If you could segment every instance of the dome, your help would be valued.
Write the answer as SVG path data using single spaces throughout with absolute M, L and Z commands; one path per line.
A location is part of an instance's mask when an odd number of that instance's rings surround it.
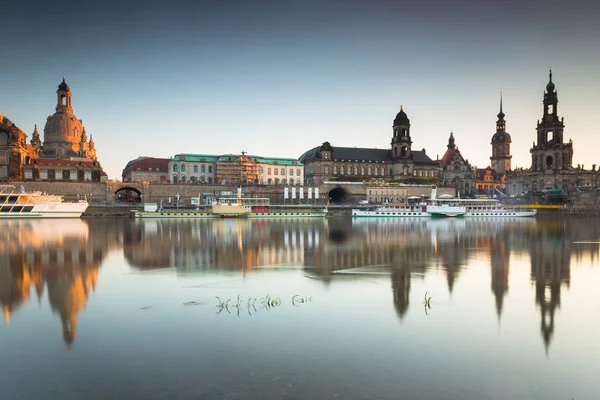
M 66 84 L 64 76 L 63 79 L 61 83 L 59 84 L 58 89 L 60 91 L 70 91 L 70 89 L 68 85 Z
M 409 124 L 409 120 L 406 113 L 403 110 L 402 105 L 399 113 L 397 114 L 395 119 L 394 120 L 394 126 L 399 125 L 407 125 Z
M 504 131 L 499 131 L 494 134 L 492 138 L 492 143 L 502 142 L 507 143 L 511 143 L 511 138 L 510 134 Z
M 77 156 L 83 128 L 81 121 L 74 115 L 70 113 L 59 111 L 47 119 L 44 130 L 44 154 L 48 156 L 55 157 L 59 154 L 58 150 L 60 149 L 60 157 L 66 157 Z

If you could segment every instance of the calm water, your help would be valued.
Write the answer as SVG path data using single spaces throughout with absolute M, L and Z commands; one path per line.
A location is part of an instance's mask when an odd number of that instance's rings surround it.
M 479 399 L 600 399 L 599 261 L 600 219 L 526 219 L 384 220 L 368 219 L 290 220 L 142 221 L 95 219 L 59 221 L 0 221 L 0 302 L 5 318 L 0 326 L 0 399 Z M 431 296 L 430 307 L 423 305 L 426 291 Z

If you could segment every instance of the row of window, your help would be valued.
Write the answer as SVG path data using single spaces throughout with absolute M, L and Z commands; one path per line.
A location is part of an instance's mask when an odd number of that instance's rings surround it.
M 279 169 L 277 168 L 273 168 L 274 175 L 278 175 L 279 173 Z M 294 176 L 294 169 L 289 168 L 289 174 L 290 176 Z M 269 166 L 269 168 L 267 168 L 267 175 L 271 175 L 272 174 L 272 170 Z M 296 174 L 297 176 L 301 176 L 301 171 L 300 169 L 296 169 Z M 285 168 L 281 168 L 280 171 L 281 171 L 281 175 L 285 175 Z
M 380 170 L 379 166 L 374 168 L 370 167 L 360 167 L 360 174 L 359 173 L 359 166 L 350 166 L 347 167 L 343 166 L 339 167 L 334 165 L 333 170 L 333 175 L 364 175 L 385 176 L 385 169 L 383 166 Z M 424 177 L 437 177 L 436 171 L 424 170 L 413 170 L 413 176 Z M 402 175 L 409 175 L 409 169 L 405 167 L 402 171 Z M 324 174 L 329 174 L 330 172 L 329 166 L 324 166 Z M 390 175 L 394 174 L 393 173 L 392 169 L 390 169 Z
M 53 179 L 64 180 L 78 180 L 78 171 L 62 170 L 39 170 L 39 179 L 43 180 L 48 179 L 55 180 Z M 33 179 L 33 170 L 29 169 L 25 169 L 24 174 L 24 179 Z M 92 176 L 91 171 L 84 171 L 83 176 L 83 180 L 91 180 Z
M 202 164 L 200 167 L 200 173 L 206 173 L 206 165 Z M 181 173 L 186 172 L 186 164 L 181 164 L 180 171 Z M 173 172 L 179 172 L 179 168 L 178 164 L 173 164 Z M 193 173 L 198 173 L 199 171 L 198 165 L 193 165 Z M 212 165 L 208 165 L 208 173 L 212 173 L 213 171 L 213 167 Z
M 159 166 L 151 167 L 153 166 L 148 166 L 147 170 L 150 171 L 161 171 L 160 167 Z M 141 171 L 142 170 L 140 166 L 137 166 L 136 169 L 137 171 Z

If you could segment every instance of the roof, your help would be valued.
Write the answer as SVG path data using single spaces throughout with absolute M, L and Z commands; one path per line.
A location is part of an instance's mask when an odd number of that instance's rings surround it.
M 220 156 L 215 155 L 201 154 L 177 154 L 171 158 L 171 161 L 177 161 L 200 162 L 216 162 Z
M 484 178 L 487 173 L 487 171 L 491 171 L 492 176 L 493 174 L 494 179 L 498 179 L 498 175 L 495 170 L 488 166 L 487 168 L 477 168 L 476 171 L 476 179 L 479 180 L 484 180 Z
M 262 164 L 279 165 L 300 166 L 304 165 L 299 161 L 295 159 L 291 158 L 274 158 L 258 157 L 256 160 L 257 162 Z
M 332 159 L 335 160 L 360 161 L 373 162 L 392 162 L 391 154 L 391 150 L 387 149 L 347 147 L 332 147 Z M 315 159 L 320 159 L 320 155 L 319 151 L 322 146 L 319 146 L 306 151 L 298 160 L 304 164 Z M 413 161 L 417 164 L 435 164 L 426 154 L 424 150 L 412 150 Z
M 452 159 L 455 153 L 455 150 L 457 149 L 448 149 L 442 158 L 439 163 L 442 168 L 445 168 Z

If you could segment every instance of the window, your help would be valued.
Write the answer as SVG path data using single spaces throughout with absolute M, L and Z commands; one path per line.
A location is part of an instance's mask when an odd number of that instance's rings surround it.
M 294 174 L 294 170 L 292 169 L 290 169 L 290 176 L 293 176 Z
M 198 173 L 198 166 L 196 165 L 193 166 L 193 171 L 194 173 Z
M 374 174 L 375 176 L 379 175 L 379 168 L 377 167 L 375 167 Z
M 356 165 L 354 168 L 354 174 L 357 175 L 358 175 L 359 171 L 358 167 Z
M 48 180 L 48 171 L 46 170 L 40 170 L 40 179 L 46 180 L 47 178 Z
M 279 172 L 278 168 L 274 168 L 274 175 L 278 175 L 278 170 Z M 277 182 L 278 184 L 278 179 L 276 180 Z
M 298 168 L 296 171 L 296 175 L 299 176 L 301 176 L 301 170 Z
M 285 175 L 285 169 L 283 168 L 281 168 L 281 175 Z
M 338 174 L 338 166 L 334 166 L 333 169 L 333 174 L 336 175 Z
M 324 169 L 324 174 L 328 174 L 330 173 L 330 169 L 329 166 L 325 166 Z
M 368 174 L 369 176 L 372 175 L 372 167 L 368 167 Z
M 202 164 L 201 167 L 201 173 L 205 173 L 206 169 L 204 164 Z
M 62 173 L 62 179 L 65 180 L 69 180 L 70 178 L 70 171 L 68 170 L 63 170 Z
M 84 174 L 84 180 L 89 181 L 91 180 L 91 171 L 85 171 Z
M 346 167 L 342 166 L 340 168 L 340 174 L 343 174 L 341 175 L 345 174 L 345 168 Z
M 173 172 L 178 172 L 178 166 L 179 165 L 175 164 L 173 166 Z
M 181 167 L 181 172 L 185 172 L 186 168 L 185 169 L 185 164 L 182 164 Z
M 271 175 L 272 171 L 271 173 L 271 168 L 268 168 L 267 170 L 267 174 L 270 175 Z
M 213 168 L 210 164 L 208 167 L 208 172 L 211 173 L 213 172 Z
M 3 164 L 7 162 L 6 151 L 4 150 L 0 150 L 0 163 L 4 163 Z
M 141 171 L 141 167 L 139 166 L 137 166 L 136 169 L 137 171 Z
M 24 172 L 25 179 L 32 179 L 33 177 L 33 171 L 30 169 L 26 169 Z
M 151 166 L 149 166 L 148 169 L 148 171 L 152 171 L 153 170 Z

